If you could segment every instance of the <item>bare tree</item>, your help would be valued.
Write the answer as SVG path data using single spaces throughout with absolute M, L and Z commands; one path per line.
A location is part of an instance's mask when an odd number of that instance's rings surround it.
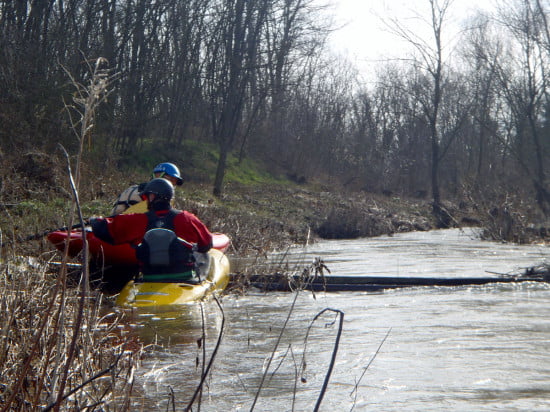
M 221 196 L 226 169 L 228 156 L 231 151 L 241 123 L 247 90 L 254 70 L 256 66 L 261 37 L 261 32 L 266 20 L 271 2 L 267 0 L 231 0 L 219 2 L 216 7 L 214 26 L 214 30 L 211 34 L 208 46 L 209 51 L 207 69 L 207 94 L 210 106 L 210 114 L 213 136 L 219 148 L 219 155 L 213 190 L 214 195 Z
M 472 176 L 473 186 L 477 190 L 481 189 L 488 182 L 489 174 L 494 167 L 491 155 L 496 150 L 491 147 L 491 139 L 498 144 L 498 139 L 492 139 L 497 133 L 498 97 L 496 89 L 497 80 L 495 70 L 495 63 L 501 52 L 502 46 L 499 40 L 494 38 L 491 34 L 488 16 L 479 15 L 471 21 L 471 27 L 463 47 L 463 55 L 465 59 L 467 82 L 474 103 L 471 110 L 472 118 L 472 139 L 469 153 L 467 157 L 468 174 Z
M 510 147 L 517 161 L 524 173 L 531 181 L 535 191 L 537 204 L 546 217 L 550 216 L 550 191 L 546 177 L 548 163 L 550 156 L 548 145 L 548 131 L 544 129 L 542 121 L 547 115 L 550 104 L 548 89 L 549 84 L 550 52 L 547 22 L 547 12 L 538 1 L 524 0 L 515 2 L 507 2 L 500 8 L 499 15 L 500 24 L 509 34 L 512 40 L 509 53 L 494 63 L 500 91 L 509 108 L 514 127 L 515 134 L 513 143 Z
M 431 185 L 434 216 L 438 219 L 438 225 L 442 227 L 449 227 L 450 219 L 448 213 L 442 208 L 439 177 L 440 170 L 441 152 L 440 143 L 441 139 L 440 112 L 443 96 L 446 77 L 443 54 L 444 50 L 443 37 L 447 14 L 453 0 L 428 0 L 430 8 L 430 16 L 427 22 L 431 28 L 432 36 L 431 41 L 425 40 L 414 31 L 406 27 L 397 20 L 393 20 L 392 31 L 411 44 L 417 53 L 417 57 L 414 58 L 413 63 L 421 73 L 426 73 L 429 83 L 424 83 L 422 87 L 424 94 L 420 98 L 419 102 L 422 106 L 424 115 L 429 125 L 431 146 Z

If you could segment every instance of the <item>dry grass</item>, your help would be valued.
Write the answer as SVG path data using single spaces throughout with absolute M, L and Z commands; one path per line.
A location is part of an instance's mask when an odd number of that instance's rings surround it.
M 2 411 L 15 410 L 128 410 L 133 381 L 133 373 L 139 357 L 140 345 L 133 345 L 119 328 L 121 317 L 120 313 L 105 311 L 99 291 L 89 291 L 86 246 L 83 254 L 82 277 L 77 288 L 67 288 L 67 259 L 65 255 L 58 275 L 52 278 L 46 270 L 48 262 L 34 258 L 22 258 L 21 249 L 18 233 L 23 218 L 32 215 L 31 210 L 36 209 L 37 221 L 42 223 L 40 206 L 51 200 L 51 193 L 46 190 L 31 196 L 34 202 L 21 201 L 17 195 L 23 192 L 22 187 L 7 187 L 2 183 L 1 191 L 11 194 L 12 205 L 5 205 L 8 225 L 3 226 L 7 233 L 1 232 L 3 260 L 0 260 L 0 308 L 3 314 L 0 326 L 0 362 L 1 366 L 0 399 Z M 71 194 L 73 198 L 70 207 L 70 222 L 77 211 L 81 225 L 83 220 L 79 196 L 80 173 L 85 144 L 90 141 L 96 107 L 109 95 L 107 89 L 112 77 L 107 70 L 102 69 L 103 59 L 98 59 L 90 69 L 90 83 L 86 86 L 81 85 L 67 72 L 76 90 L 71 103 L 66 105 L 71 126 L 79 143 L 75 172 L 73 176 L 69 155 L 63 146 L 60 151 L 65 154 L 70 190 L 61 194 Z M 34 165 L 29 172 L 40 180 L 56 183 L 54 168 L 50 157 L 30 154 L 26 169 Z M 33 183 L 32 187 L 41 187 Z
M 35 410 L 52 408 L 58 410 L 126 410 L 132 390 L 132 376 L 140 355 L 140 346 L 127 338 L 120 327 L 123 314 L 105 310 L 101 294 L 93 292 L 86 296 L 79 295 L 79 289 L 66 289 L 59 278 L 52 278 L 45 266 L 28 259 L 10 258 L 0 264 L 0 309 L 3 314 L 0 325 L 0 380 L 0 404 L 3 410 Z M 77 349 L 75 357 L 70 358 L 68 354 L 74 344 Z M 80 314 L 81 322 L 75 321 Z

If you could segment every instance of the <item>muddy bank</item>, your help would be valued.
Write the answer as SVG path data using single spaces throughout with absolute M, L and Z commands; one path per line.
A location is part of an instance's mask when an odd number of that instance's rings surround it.
M 230 185 L 222 199 L 196 200 L 185 190 L 178 195 L 182 206 L 194 211 L 215 230 L 230 234 L 236 250 L 245 254 L 256 251 L 261 252 L 286 246 L 292 243 L 301 244 L 318 238 L 337 239 L 378 236 L 411 231 L 424 231 L 437 228 L 437 223 L 433 216 L 431 202 L 426 199 L 415 199 L 364 192 L 340 192 L 300 186 L 275 186 L 249 187 Z M 526 210 L 516 210 L 511 207 L 494 204 L 483 205 L 463 201 L 456 203 L 444 201 L 443 206 L 450 216 L 452 227 L 482 227 L 486 239 L 523 243 L 550 241 L 550 230 L 544 225 L 532 223 Z
M 435 228 L 435 221 L 431 213 L 431 205 L 428 201 L 385 196 L 364 192 L 332 192 L 301 187 L 270 186 L 256 187 L 231 186 L 220 200 L 211 199 L 205 203 L 184 194 L 178 200 L 183 207 L 195 212 L 214 230 L 229 234 L 232 238 L 234 247 L 240 252 L 263 251 L 286 246 L 290 243 L 301 244 L 318 238 L 335 239 L 366 237 L 418 230 L 423 231 Z M 479 221 L 471 211 L 449 208 L 457 224 L 472 225 L 479 224 Z
M 261 255 L 273 250 L 313 241 L 318 238 L 335 239 L 367 237 L 411 231 L 426 231 L 436 227 L 429 198 L 420 199 L 358 191 L 339 191 L 334 186 L 286 184 L 266 184 L 244 185 L 227 183 L 222 198 L 213 197 L 210 184 L 187 182 L 176 190 L 176 206 L 194 212 L 214 231 L 226 233 L 232 240 L 233 253 L 241 255 Z M 18 174 L 1 188 L 5 199 L 11 199 L 2 205 L 3 213 L 0 218 L 4 235 L 4 244 L 16 245 L 20 254 L 37 255 L 48 250 L 48 243 L 39 244 L 23 241 L 29 236 L 48 229 L 67 225 L 72 199 L 60 165 L 48 164 L 42 168 L 50 172 L 29 176 Z M 518 242 L 549 241 L 550 229 L 543 225 L 531 223 L 531 212 L 524 202 L 517 202 L 521 207 L 509 203 L 464 201 L 456 202 L 444 201 L 443 206 L 450 216 L 453 227 L 482 226 L 488 239 Z M 131 184 L 140 182 L 144 176 L 127 176 L 117 171 L 103 174 L 84 174 L 79 196 L 85 216 L 109 215 L 113 203 L 119 193 Z

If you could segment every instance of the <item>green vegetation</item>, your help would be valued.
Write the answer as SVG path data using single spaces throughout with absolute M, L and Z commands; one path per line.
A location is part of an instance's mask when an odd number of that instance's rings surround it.
M 259 162 L 248 158 L 241 160 L 237 159 L 235 156 L 231 156 L 228 165 L 226 177 L 227 183 L 236 183 L 249 186 L 256 186 L 277 184 L 284 185 L 290 183 L 287 179 L 272 176 L 269 172 L 262 168 Z

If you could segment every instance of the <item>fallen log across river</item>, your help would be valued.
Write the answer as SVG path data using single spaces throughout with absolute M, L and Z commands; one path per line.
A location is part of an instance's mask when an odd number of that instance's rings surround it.
M 353 276 L 317 276 L 313 277 L 272 275 L 254 275 L 248 278 L 249 285 L 267 291 L 291 291 L 299 289 L 330 292 L 345 291 L 376 291 L 388 289 L 411 287 L 452 287 L 474 285 L 482 285 L 494 283 L 541 282 L 550 282 L 550 273 L 537 274 L 505 275 L 494 276 L 453 278 L 437 277 L 417 277 Z

